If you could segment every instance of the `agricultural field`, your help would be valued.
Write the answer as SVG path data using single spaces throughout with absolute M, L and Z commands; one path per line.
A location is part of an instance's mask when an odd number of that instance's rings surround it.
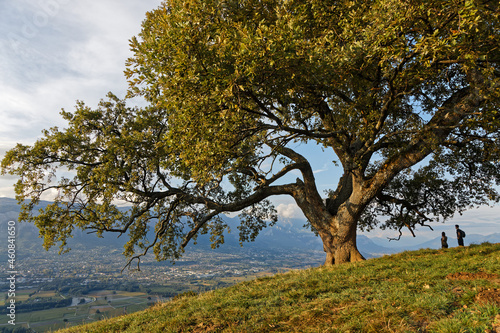
M 83 303 L 66 307 L 37 311 L 16 314 L 16 326 L 29 327 L 39 332 L 43 332 L 101 320 L 146 309 L 160 299 L 142 292 L 132 292 L 122 291 L 102 290 L 96 292 L 90 293 L 84 297 L 74 298 L 73 304 L 82 302 Z M 22 290 L 16 297 L 16 301 L 25 301 L 39 299 L 41 303 L 45 299 L 59 299 L 63 297 L 58 295 L 53 291 L 43 291 L 36 293 L 36 290 Z M 0 319 L 0 327 L 4 326 L 8 327 L 8 317 L 3 315 Z M 5 293 L 0 293 L 1 302 L 4 306 L 5 298 Z

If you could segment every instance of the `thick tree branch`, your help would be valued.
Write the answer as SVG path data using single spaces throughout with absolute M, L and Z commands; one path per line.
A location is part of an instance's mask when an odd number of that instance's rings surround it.
M 402 170 L 416 164 L 427 156 L 437 147 L 444 142 L 453 129 L 460 124 L 461 120 L 469 114 L 475 111 L 481 101 L 475 94 L 472 88 L 467 87 L 458 91 L 448 98 L 443 105 L 417 135 L 415 135 L 408 146 L 400 153 L 389 159 L 371 180 L 371 187 L 380 188 Z

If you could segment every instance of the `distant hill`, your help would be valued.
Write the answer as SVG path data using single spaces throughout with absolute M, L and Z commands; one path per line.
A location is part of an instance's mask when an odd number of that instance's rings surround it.
M 500 243 L 500 233 L 495 233 L 487 236 L 476 234 L 468 234 L 464 240 L 465 245 L 476 244 L 480 244 L 484 242 L 495 243 Z M 425 248 L 438 249 L 441 247 L 441 242 L 440 237 L 431 240 L 423 243 L 416 246 L 412 246 L 408 247 L 408 250 L 416 250 Z M 452 247 L 456 246 L 457 240 L 454 238 L 448 237 L 448 244 Z
M 7 198 L 3 197 L 0 197 L 0 223 L 5 222 L 7 222 L 11 220 L 17 220 L 18 215 L 20 210 L 16 200 L 14 199 Z
M 500 303 L 500 276 L 498 270 L 500 263 L 500 244 L 484 244 L 443 250 L 423 250 L 398 254 L 351 264 L 344 264 L 332 268 L 324 267 L 293 271 L 238 284 L 234 286 L 200 294 L 190 293 L 147 310 L 82 326 L 76 326 L 61 331 L 61 333 L 92 332 L 98 333 L 111 332 L 382 332 L 498 332 L 500 325 L 498 310 Z
M 412 251 L 416 250 L 429 248 L 430 249 L 437 249 L 441 248 L 441 241 L 439 236 L 435 238 L 415 245 L 408 245 L 381 247 L 387 251 L 389 251 L 384 254 L 397 253 L 407 251 Z M 484 242 L 495 243 L 500 243 L 500 233 L 496 233 L 488 235 L 467 234 L 465 241 L 465 245 L 476 244 L 480 244 Z M 457 242 L 455 238 L 448 237 L 448 243 L 451 248 L 457 246 Z M 379 244 L 383 241 L 379 239 L 371 239 L 374 244 Z M 386 242 L 388 240 L 383 240 Z

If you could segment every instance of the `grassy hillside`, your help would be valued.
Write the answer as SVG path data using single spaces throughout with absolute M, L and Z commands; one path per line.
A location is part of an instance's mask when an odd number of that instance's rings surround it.
M 240 284 L 232 287 L 196 295 L 187 295 L 144 311 L 84 326 L 70 328 L 62 332 L 454 332 L 500 332 L 500 244 L 484 244 L 444 250 L 424 250 L 399 254 L 357 263 L 328 268 L 323 267 L 291 272 Z

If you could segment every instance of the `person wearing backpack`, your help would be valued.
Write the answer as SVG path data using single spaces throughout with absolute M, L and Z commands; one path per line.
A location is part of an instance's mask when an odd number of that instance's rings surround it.
M 459 225 L 455 225 L 457 237 L 459 247 L 460 246 L 464 246 L 464 242 L 463 238 L 465 237 L 465 232 L 459 228 Z

